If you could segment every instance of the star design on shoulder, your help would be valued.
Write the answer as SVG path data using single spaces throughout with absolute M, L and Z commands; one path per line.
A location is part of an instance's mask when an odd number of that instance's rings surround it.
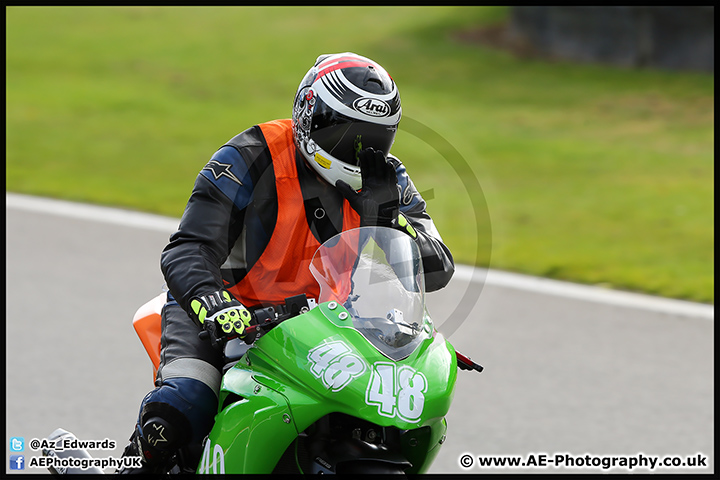
M 224 176 L 230 179 L 240 185 L 243 185 L 241 181 L 237 177 L 234 173 L 230 171 L 232 165 L 230 164 L 221 163 L 216 160 L 210 160 L 203 170 L 211 171 L 216 181 L 217 180 Z

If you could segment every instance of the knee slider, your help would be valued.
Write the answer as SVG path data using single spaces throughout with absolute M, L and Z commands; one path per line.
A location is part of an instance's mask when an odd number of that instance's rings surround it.
M 143 406 L 140 419 L 142 435 L 146 442 L 153 448 L 164 451 L 170 451 L 175 450 L 183 446 L 189 442 L 191 433 L 191 426 L 185 415 L 174 407 L 166 403 L 158 402 L 149 402 Z

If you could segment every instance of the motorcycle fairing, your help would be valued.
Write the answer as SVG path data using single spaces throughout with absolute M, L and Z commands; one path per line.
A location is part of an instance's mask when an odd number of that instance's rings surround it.
M 445 415 L 452 400 L 457 369 L 453 347 L 438 333 L 425 339 L 416 351 L 402 361 L 395 362 L 384 356 L 367 338 L 352 328 L 352 320 L 341 314 L 347 310 L 336 304 L 331 309 L 328 302 L 302 315 L 283 322 L 262 337 L 224 377 L 220 395 L 220 410 L 208 441 L 223 448 L 226 471 L 269 473 L 297 434 L 305 431 L 320 419 L 332 413 L 345 414 L 382 427 L 396 428 L 403 433 L 401 437 L 402 453 L 413 464 L 408 473 L 424 472 L 438 452 L 446 431 Z M 427 378 L 421 416 L 410 421 L 397 415 L 382 414 L 378 405 L 368 403 L 368 388 L 375 364 L 392 365 L 397 369 L 409 368 Z M 325 384 L 312 372 L 308 355 L 317 346 L 328 345 L 341 341 L 348 349 L 344 356 L 355 355 L 366 364 L 363 372 L 338 391 Z

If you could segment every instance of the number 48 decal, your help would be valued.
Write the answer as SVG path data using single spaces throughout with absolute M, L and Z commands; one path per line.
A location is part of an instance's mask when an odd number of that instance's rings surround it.
M 413 423 L 419 421 L 422 414 L 428 385 L 425 375 L 408 366 L 398 366 L 394 363 L 386 362 L 376 362 L 372 367 L 365 397 L 367 404 L 377 406 L 379 415 L 398 418 Z M 342 341 L 334 341 L 321 344 L 310 350 L 307 357 L 311 373 L 323 382 L 326 388 L 338 393 L 354 379 L 364 374 L 366 370 L 366 364 L 361 358 L 351 352 L 350 348 Z
M 370 381 L 366 391 L 366 401 L 368 405 L 377 405 L 379 414 L 388 417 L 396 416 L 408 422 L 417 422 L 421 417 L 424 405 L 424 395 L 427 391 L 427 382 L 423 374 L 408 366 L 402 366 L 398 367 L 392 363 L 378 362 L 373 365 Z
M 310 369 L 313 375 L 321 380 L 325 386 L 335 392 L 342 390 L 347 385 L 355 378 L 363 374 L 366 369 L 365 363 L 356 355 L 352 354 L 350 348 L 341 341 L 337 341 L 322 344 L 312 349 L 309 353 L 307 357 L 311 367 Z

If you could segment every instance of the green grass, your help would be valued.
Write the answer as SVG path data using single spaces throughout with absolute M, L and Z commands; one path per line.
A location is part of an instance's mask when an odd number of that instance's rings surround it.
M 352 50 L 375 59 L 388 69 L 401 90 L 405 119 L 393 150 L 405 163 L 418 189 L 428 195 L 428 209 L 458 262 L 712 303 L 714 299 L 714 76 L 519 59 L 506 52 L 460 42 L 453 33 L 474 26 L 502 21 L 508 10 L 496 7 L 10 7 L 6 9 L 6 190 L 118 206 L 180 217 L 199 169 L 223 142 L 255 123 L 289 116 L 292 98 L 301 77 L 319 54 Z

